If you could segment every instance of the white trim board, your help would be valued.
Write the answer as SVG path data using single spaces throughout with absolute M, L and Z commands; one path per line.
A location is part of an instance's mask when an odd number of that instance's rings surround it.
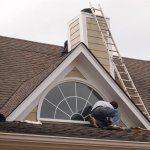
M 21 120 L 23 119 L 22 114 L 27 114 L 28 107 L 32 108 L 30 104 L 37 104 L 39 101 L 38 97 L 47 89 L 50 85 L 53 86 L 64 80 L 63 77 L 68 73 L 67 68 L 71 68 L 75 66 L 70 64 L 80 64 L 80 68 L 86 68 L 85 73 L 86 75 L 87 73 L 86 79 L 90 82 L 88 83 L 92 85 L 98 90 L 103 91 L 103 93 L 108 101 L 112 100 L 116 100 L 119 104 L 120 107 L 119 107 L 122 114 L 122 119 L 125 124 L 129 127 L 133 126 L 137 127 L 138 126 L 144 127 L 148 129 L 150 129 L 149 122 L 137 108 L 130 100 L 128 96 L 123 92 L 117 84 L 110 76 L 108 73 L 100 64 L 90 52 L 87 48 L 83 43 L 80 43 L 66 59 L 48 76 L 21 104 L 7 117 L 7 121 Z M 79 63 L 74 63 L 77 62 Z
M 87 138 L 66 137 L 56 136 L 36 135 L 30 134 L 26 134 L 8 133 L 0 133 L 0 146 L 3 147 L 8 148 L 9 146 L 14 149 L 16 147 L 21 149 L 22 147 L 26 146 L 26 148 L 32 147 L 32 149 L 36 149 L 37 148 L 42 149 L 42 150 L 46 148 L 49 149 L 55 149 L 57 148 L 61 150 L 68 149 L 72 149 L 74 147 L 73 149 L 81 150 L 91 150 L 89 149 L 97 150 L 101 149 L 102 150 L 119 150 L 123 148 L 123 150 L 147 150 L 150 148 L 150 146 L 149 142 L 128 141 L 114 140 L 97 139 Z

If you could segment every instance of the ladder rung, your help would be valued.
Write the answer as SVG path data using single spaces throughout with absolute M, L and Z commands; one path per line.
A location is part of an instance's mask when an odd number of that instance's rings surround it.
M 116 45 L 113 43 L 107 43 L 105 44 Z
M 139 96 L 137 95 L 129 95 L 132 97 L 139 98 Z
M 135 104 L 138 106 L 143 106 L 143 104 Z
M 116 64 L 116 66 L 126 67 L 125 66 L 125 65 L 122 61 L 121 63 L 122 58 L 121 60 L 120 58 L 120 63 Z
M 99 9 L 93 7 L 92 6 L 93 10 L 101 11 L 102 13 L 102 11 L 103 10 Z
M 124 67 L 124 64 L 116 64 L 114 65 Z
M 131 80 L 121 79 L 126 82 L 131 82 Z
M 98 23 L 101 24 L 99 23 L 104 24 L 106 25 L 106 22 L 105 21 L 98 18 Z M 105 27 L 106 27 L 106 26 L 105 25 Z
M 105 35 L 104 37 L 108 38 L 112 38 L 112 36 L 109 36 Z
M 109 51 L 118 53 L 118 51 L 114 50 L 109 50 Z
M 110 31 L 107 29 L 100 29 L 103 31 Z
M 126 88 L 126 89 L 135 90 L 135 88 L 127 87 Z
M 150 115 L 148 113 L 144 112 L 143 113 L 143 114 L 148 115 Z
M 118 72 L 121 74 L 128 74 L 125 72 Z
M 102 22 L 98 21 L 99 25 L 100 26 L 106 28 L 106 26 L 104 22 Z M 101 30 L 103 30 L 102 28 Z
M 103 22 L 98 21 L 99 24 L 104 24 L 106 27 L 106 23 L 104 22 Z

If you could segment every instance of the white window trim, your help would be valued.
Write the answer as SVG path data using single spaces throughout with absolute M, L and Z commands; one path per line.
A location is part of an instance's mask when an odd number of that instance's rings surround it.
M 52 90 L 52 89 L 60 84 L 67 82 L 76 82 L 81 83 L 85 85 L 90 87 L 98 93 L 99 93 L 99 94 L 103 99 L 104 101 L 105 97 L 99 90 L 98 90 L 94 87 L 86 80 L 78 78 L 70 78 L 66 79 L 56 84 L 52 87 L 50 86 L 44 91 L 41 97 L 38 105 L 37 114 L 37 120 L 44 121 L 48 121 L 63 122 L 77 123 L 81 123 L 84 124 L 89 122 L 83 121 L 79 121 L 69 120 L 55 119 L 41 118 L 40 115 L 42 104 L 46 95 L 48 94 L 48 92 Z

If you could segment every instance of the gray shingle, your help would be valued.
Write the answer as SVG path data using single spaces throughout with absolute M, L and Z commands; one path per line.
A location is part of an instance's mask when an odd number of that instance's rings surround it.
M 72 123 L 74 124 L 68 123 L 56 123 L 54 122 L 44 123 L 41 125 L 32 124 L 20 122 L 1 122 L 0 125 L 0 132 L 28 134 L 45 135 L 53 136 L 72 137 L 82 138 L 101 139 L 112 140 L 131 141 L 150 142 L 150 136 L 149 131 L 138 131 L 138 132 L 131 130 L 109 130 L 97 128 L 90 127 L 89 125 L 82 124 L 78 124 Z
M 60 51 L 62 47 L 54 45 L 51 45 L 33 42 L 22 40 L 4 37 L 0 37 L 0 71 L 1 69 L 0 78 L 0 112 L 7 116 L 33 91 L 58 65 L 64 60 L 66 56 L 64 57 L 60 57 Z
M 54 45 L 45 44 L 16 39 L 4 37 L 0 37 L 0 86 L 0 112 L 8 116 L 34 89 L 64 60 L 69 54 L 63 57 L 60 57 L 60 50 L 62 47 Z M 150 135 L 146 131 L 138 133 L 132 132 L 128 130 L 122 131 L 114 131 L 98 129 L 92 128 L 87 125 L 76 124 L 54 123 L 44 123 L 43 126 L 24 123 L 10 122 L 11 123 L 5 122 L 0 124 L 0 131 L 4 132 L 23 133 L 40 134 L 45 135 L 82 137 L 86 138 L 107 139 L 120 140 L 143 141 L 150 141 Z M 150 61 L 138 60 L 134 59 L 124 58 L 126 64 L 129 72 L 149 112 L 150 112 Z
M 131 76 L 136 87 L 149 113 L 150 113 L 150 61 L 140 60 L 128 58 L 124 58 L 125 63 Z

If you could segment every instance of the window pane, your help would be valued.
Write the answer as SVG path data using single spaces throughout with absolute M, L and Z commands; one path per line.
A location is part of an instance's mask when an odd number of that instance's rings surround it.
M 77 98 L 77 109 L 78 113 L 82 113 L 82 111 L 86 103 L 86 101 L 80 98 Z
M 63 111 L 67 113 L 68 115 L 72 115 L 71 109 L 70 109 L 68 104 L 67 104 L 65 100 L 57 107 L 59 108 Z
M 93 105 L 99 100 L 103 100 L 103 99 L 97 92 L 93 90 L 93 91 L 89 99 L 89 102 Z
M 67 98 L 67 101 L 70 106 L 71 110 L 72 108 L 73 113 L 76 113 L 76 97 L 69 97 L 71 98 Z
M 58 87 L 53 88 L 46 96 L 46 99 L 53 103 L 53 104 L 58 105 L 59 102 L 63 99 L 64 99 L 64 98 L 60 91 Z
M 55 119 L 61 119 L 66 120 L 70 120 L 70 117 L 58 109 L 57 109 L 55 117 Z
M 53 120 L 54 116 L 55 107 L 47 102 L 48 101 L 44 100 L 41 108 L 40 116 L 43 118 L 52 118 Z
M 77 82 L 76 86 L 77 94 L 78 97 L 81 97 L 85 99 L 89 99 L 88 98 L 92 89 L 89 87 L 83 84 Z
M 75 96 L 75 82 L 66 82 L 59 85 L 59 86 L 63 93 L 65 97 L 74 96 Z
M 85 117 L 90 114 L 92 107 L 91 105 L 87 103 L 82 114 L 84 117 Z

